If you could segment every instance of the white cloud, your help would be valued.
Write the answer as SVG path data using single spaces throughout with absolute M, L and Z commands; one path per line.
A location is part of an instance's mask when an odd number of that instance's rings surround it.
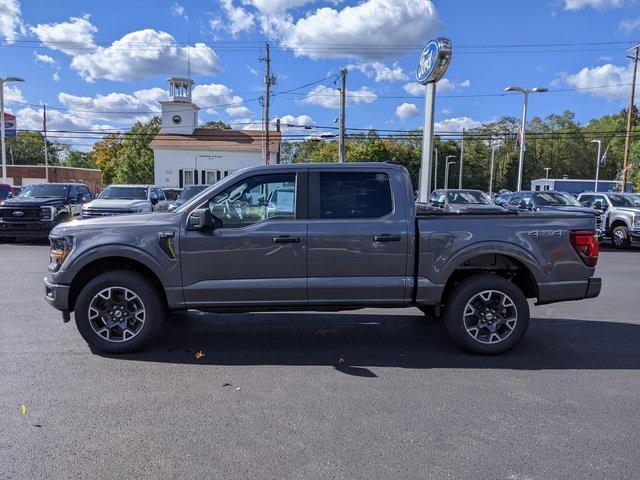
M 221 5 L 225 12 L 229 21 L 229 23 L 227 27 L 232 36 L 235 37 L 240 33 L 245 31 L 249 31 L 254 27 L 255 21 L 255 16 L 241 7 L 233 5 L 233 0 L 221 0 Z
M 565 82 L 569 85 L 575 88 L 584 89 L 582 93 L 587 93 L 593 96 L 604 98 L 610 100 L 614 100 L 627 98 L 632 78 L 632 65 L 624 66 L 618 66 L 610 63 L 595 67 L 586 67 L 574 74 L 563 75 Z
M 25 34 L 25 29 L 22 18 L 20 4 L 18 0 L 3 0 L 0 3 L 0 36 L 4 38 L 4 42 L 8 44 L 14 43 L 19 36 Z
M 196 85 L 193 90 L 193 100 L 200 108 L 204 108 L 209 114 L 217 113 L 216 108 L 226 108 L 229 115 L 236 116 L 241 116 L 233 113 L 241 111 L 232 109 L 240 107 L 243 100 L 242 96 L 233 95 L 233 90 L 226 85 L 213 83 L 207 84 Z
M 467 130 L 469 129 L 478 127 L 482 125 L 482 123 L 469 117 L 456 117 L 447 119 L 437 122 L 435 122 L 434 127 L 436 133 L 442 133 L 461 132 L 463 128 Z
M 139 120 L 146 120 L 155 113 L 160 113 L 160 101 L 169 99 L 165 89 L 156 87 L 154 88 L 135 91 L 131 94 L 113 92 L 106 94 L 98 94 L 94 97 L 78 96 L 64 92 L 59 93 L 58 99 L 61 104 L 65 106 L 74 117 L 84 122 L 93 123 L 97 120 L 129 124 Z
M 310 91 L 306 98 L 302 99 L 300 103 L 319 106 L 324 108 L 339 109 L 340 98 L 340 94 L 339 90 L 318 85 Z M 369 88 L 365 86 L 357 90 L 347 90 L 346 105 L 354 105 L 362 103 L 372 103 L 377 99 L 377 95 Z
M 465 88 L 470 87 L 471 84 L 469 80 L 466 80 L 458 84 L 454 82 L 447 78 L 442 78 L 437 84 L 437 92 L 442 93 L 454 90 L 458 88 Z M 425 86 L 421 84 L 414 82 L 403 85 L 403 89 L 409 94 L 413 96 L 425 96 Z
M 356 69 L 365 75 L 370 78 L 374 78 L 375 82 L 379 83 L 382 82 L 393 82 L 407 80 L 408 77 L 403 70 L 397 63 L 397 62 L 390 66 L 380 62 L 371 62 L 367 63 L 362 63 L 355 65 L 349 65 L 348 69 Z
M 300 115 L 298 116 L 289 114 L 279 117 L 281 124 L 281 131 L 283 135 L 292 134 L 299 134 L 315 128 L 315 121 L 308 115 Z M 262 121 L 249 118 L 244 118 L 235 120 L 235 123 L 232 122 L 232 126 L 238 125 L 243 130 L 262 130 Z M 277 117 L 270 120 L 270 130 L 275 131 L 278 118 Z
M 97 47 L 94 43 L 94 34 L 99 30 L 89 21 L 90 15 L 85 15 L 81 17 L 72 17 L 66 22 L 46 24 L 39 24 L 34 27 L 30 27 L 30 31 L 45 45 L 54 50 L 58 50 L 69 55 L 75 55 L 92 51 Z
M 621 21 L 619 25 L 619 30 L 624 32 L 628 34 L 640 29 L 640 17 L 634 19 L 626 19 Z
M 35 51 L 34 50 L 34 54 L 36 61 L 44 64 L 55 65 L 56 63 L 54 59 L 50 56 L 45 54 L 40 54 Z
M 5 96 L 5 101 L 14 102 L 25 103 L 26 101 L 25 97 L 23 96 L 22 92 L 18 86 L 11 85 L 10 83 L 6 83 L 4 88 L 5 88 L 4 94 Z
M 420 115 L 419 110 L 415 104 L 405 102 L 398 106 L 395 113 L 401 120 L 405 121 L 409 119 L 414 118 Z
M 277 38 L 284 47 L 292 49 L 295 54 L 318 58 L 329 58 L 348 57 L 374 60 L 396 55 L 408 46 L 418 47 L 441 27 L 434 4 L 429 0 L 366 0 L 354 6 L 347 6 L 340 10 L 332 8 L 320 8 L 305 17 L 295 20 L 290 15 L 285 17 L 263 17 L 262 26 L 264 33 Z
M 54 72 L 52 76 L 52 80 L 55 82 L 59 82 L 61 79 L 61 78 L 58 72 Z
M 564 0 L 564 6 L 565 10 L 576 11 L 584 8 L 589 7 L 601 10 L 607 8 L 615 7 L 619 7 L 628 1 L 626 0 Z
M 187 20 L 189 18 L 185 15 L 185 11 L 184 7 L 176 2 L 171 8 L 170 11 L 171 15 L 178 17 L 183 17 Z
M 225 111 L 229 116 L 236 117 L 241 117 L 249 115 L 251 113 L 250 109 L 245 106 L 241 105 L 237 106 L 235 106 L 226 108 Z
M 250 66 L 248 65 L 247 64 L 247 68 L 252 75 L 257 76 L 258 76 L 258 71 Z
M 120 39 L 115 41 L 108 47 L 97 47 L 94 52 L 77 55 L 73 58 L 71 65 L 86 81 L 92 82 L 98 79 L 106 79 L 116 81 L 137 81 L 157 74 L 171 74 L 181 70 L 182 66 L 186 67 L 187 58 L 190 59 L 192 73 L 197 74 L 212 75 L 218 72 L 219 58 L 211 48 L 203 43 L 196 43 L 192 46 L 183 47 L 177 44 L 173 36 L 168 33 L 151 29 L 145 29 L 127 34 Z
M 270 14 L 281 14 L 291 9 L 313 2 L 315 0 L 244 0 L 243 3 L 251 5 L 263 13 Z

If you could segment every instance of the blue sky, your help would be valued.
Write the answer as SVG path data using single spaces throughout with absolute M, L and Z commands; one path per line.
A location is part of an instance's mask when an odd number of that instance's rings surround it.
M 60 1 L 28 0 L 3 0 L 0 10 L 0 74 L 23 76 L 28 82 L 9 88 L 7 107 L 18 116 L 18 128 L 40 129 L 39 104 L 48 104 L 50 130 L 101 131 L 126 128 L 137 119 L 146 119 L 166 94 L 166 77 L 186 74 L 188 56 L 197 86 L 193 96 L 200 107 L 218 107 L 201 110 L 200 120 L 223 119 L 238 128 L 258 127 L 261 115 L 257 99 L 263 92 L 263 41 L 272 44 L 272 69 L 278 80 L 274 92 L 278 93 L 329 77 L 348 65 L 348 128 L 412 129 L 422 124 L 423 100 L 414 83 L 416 61 L 421 45 L 436 35 L 451 38 L 454 50 L 452 65 L 438 88 L 437 129 L 453 132 L 507 115 L 519 116 L 523 99 L 518 95 L 496 96 L 508 85 L 545 86 L 553 90 L 571 90 L 535 95 L 530 102 L 530 114 L 542 116 L 574 110 L 580 122 L 622 109 L 627 103 L 631 72 L 626 50 L 640 39 L 640 2 L 633 0 L 430 1 L 420 0 L 311 0 L 108 1 Z M 291 124 L 315 126 L 319 133 L 337 117 L 337 93 L 332 79 L 273 97 L 271 114 Z M 90 137 L 85 140 L 69 139 L 86 147 L 95 140 Z M 310 130 L 288 129 L 293 133 L 306 134 Z

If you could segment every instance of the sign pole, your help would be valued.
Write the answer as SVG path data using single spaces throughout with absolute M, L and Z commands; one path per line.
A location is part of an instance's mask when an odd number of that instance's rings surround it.
M 0 84 L 0 145 L 2 161 L 2 183 L 7 183 L 7 173 L 6 158 L 5 143 L 5 139 L 4 98 L 4 83 L 3 80 Z
M 434 136 L 435 106 L 436 84 L 444 75 L 450 63 L 451 57 L 451 41 L 442 37 L 429 41 L 420 54 L 416 75 L 417 81 L 425 86 L 425 116 L 424 120 L 421 165 L 419 180 L 418 202 L 426 203 L 430 195 L 433 177 L 432 172 L 432 167 Z
M 426 84 L 425 110 L 425 114 L 423 132 L 422 159 L 421 158 L 422 167 L 420 173 L 420 189 L 418 199 L 419 202 L 426 203 L 429 197 L 432 181 L 432 164 L 433 136 L 435 113 L 436 82 L 431 82 Z

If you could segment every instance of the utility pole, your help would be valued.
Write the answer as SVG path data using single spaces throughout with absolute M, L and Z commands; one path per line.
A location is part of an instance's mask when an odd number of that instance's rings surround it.
M 6 149 L 5 146 L 5 123 L 4 114 L 5 116 L 4 107 L 4 84 L 11 81 L 16 82 L 24 82 L 23 78 L 15 77 L 5 77 L 0 79 L 0 145 L 2 164 L 2 182 L 7 183 Z
M 48 153 L 47 130 L 46 106 L 46 104 L 43 104 L 43 121 L 44 143 L 45 167 L 45 177 L 46 183 L 49 183 L 49 168 Z
M 622 186 L 621 191 L 626 192 L 629 159 L 629 155 L 631 139 L 631 132 L 633 124 L 633 113 L 635 98 L 635 88 L 637 73 L 638 62 L 639 58 L 640 44 L 633 47 L 634 53 L 633 57 L 629 56 L 634 62 L 632 77 L 631 91 L 627 122 L 627 126 L 622 175 Z
M 275 77 L 271 75 L 271 68 L 270 47 L 269 43 L 265 43 L 266 55 L 264 59 L 265 63 L 265 88 L 264 111 L 264 128 L 265 150 L 265 156 L 264 163 L 269 165 L 270 161 L 270 118 L 269 120 L 270 112 L 270 90 L 272 85 L 275 85 Z
M 459 172 L 459 184 L 457 188 L 462 189 L 463 176 L 464 158 L 464 146 L 465 128 L 463 128 L 462 131 L 462 141 L 460 157 Z
M 600 165 L 601 159 L 601 151 L 602 141 L 600 140 L 591 140 L 590 144 L 591 143 L 597 143 L 598 146 L 597 151 L 596 171 L 595 178 L 595 192 L 598 192 L 599 174 Z
M 340 70 L 341 87 L 340 88 L 340 103 L 339 126 L 339 156 L 338 163 L 344 163 L 345 159 L 345 121 L 346 99 L 346 84 L 347 68 Z

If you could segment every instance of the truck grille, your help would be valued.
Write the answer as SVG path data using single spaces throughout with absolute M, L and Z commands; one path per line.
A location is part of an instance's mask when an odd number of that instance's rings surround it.
M 603 227 L 604 222 L 603 221 L 603 215 L 597 215 L 596 218 L 596 229 L 602 229 Z
M 94 218 L 99 217 L 119 215 L 137 213 L 131 210 L 111 209 L 102 209 L 90 208 L 88 209 L 83 209 L 81 215 L 82 218 Z
M 40 220 L 40 207 L 0 207 L 0 217 L 5 221 L 15 221 L 36 220 Z

